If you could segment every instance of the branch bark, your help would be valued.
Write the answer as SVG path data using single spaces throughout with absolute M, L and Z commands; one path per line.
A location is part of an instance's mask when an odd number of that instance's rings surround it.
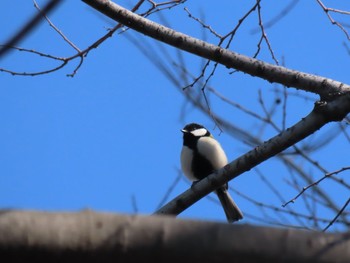
M 243 262 L 248 263 L 271 262 L 305 262 L 322 263 L 331 262 L 344 263 L 350 262 L 350 233 L 332 234 L 304 231 L 251 226 L 247 225 L 232 225 L 220 223 L 175 219 L 171 217 L 149 216 L 130 216 L 107 213 L 98 213 L 88 210 L 77 213 L 51 213 L 35 211 L 0 211 L 0 258 L 12 262 L 138 262 L 203 262 Z
M 297 71 L 274 65 L 249 57 L 237 53 L 203 41 L 171 29 L 151 21 L 136 14 L 108 0 L 81 0 L 85 3 L 114 20 L 128 27 L 148 36 L 177 48 L 216 62 L 220 63 L 228 68 L 232 68 L 264 79 L 270 82 L 276 82 L 288 87 L 293 87 L 314 93 L 319 94 L 322 100 L 329 100 L 342 94 L 350 91 L 350 86 L 340 82 L 326 78 L 302 72 Z

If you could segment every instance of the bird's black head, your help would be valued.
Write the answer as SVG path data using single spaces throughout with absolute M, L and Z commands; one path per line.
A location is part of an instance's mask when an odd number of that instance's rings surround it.
M 189 123 L 191 124 L 187 124 L 181 131 L 183 132 L 183 136 L 184 144 L 185 145 L 193 149 L 194 149 L 195 146 L 197 142 L 200 137 L 209 136 L 211 136 L 210 132 L 203 126 L 199 124 L 195 123 Z

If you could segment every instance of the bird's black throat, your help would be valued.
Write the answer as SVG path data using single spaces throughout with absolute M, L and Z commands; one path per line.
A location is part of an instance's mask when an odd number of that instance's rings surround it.
M 196 146 L 200 137 L 196 137 L 189 133 L 184 133 L 183 140 L 183 145 L 189 147 L 193 152 L 193 158 L 191 167 L 194 177 L 200 180 L 204 178 L 215 171 L 210 161 L 201 154 L 198 151 Z
M 212 165 L 210 161 L 202 155 L 197 152 L 196 151 L 193 155 L 193 159 L 191 169 L 193 173 L 194 177 L 195 177 L 199 180 L 203 179 L 204 178 L 210 174 L 214 172 L 213 166 Z

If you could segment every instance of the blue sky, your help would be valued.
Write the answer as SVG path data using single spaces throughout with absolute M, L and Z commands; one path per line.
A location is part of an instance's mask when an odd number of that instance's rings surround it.
M 76 67 L 78 60 L 70 62 L 66 67 L 54 73 L 33 77 L 14 76 L 0 72 L 0 124 L 0 207 L 57 211 L 77 211 L 84 208 L 124 213 L 134 213 L 136 204 L 138 213 L 147 214 L 153 213 L 178 174 L 180 153 L 182 142 L 180 130 L 186 123 L 195 122 L 202 123 L 210 129 L 223 146 L 231 161 L 251 149 L 242 141 L 216 129 L 213 120 L 188 104 L 182 93 L 122 34 L 117 34 L 89 53 L 74 78 L 67 77 Z M 350 45 L 344 33 L 330 22 L 316 1 L 300 1 L 292 11 L 272 27 L 265 30 L 278 60 L 290 68 L 316 74 L 349 83 L 349 54 L 343 44 Z M 193 15 L 200 17 L 205 13 L 205 21 L 223 35 L 231 30 L 255 1 L 227 1 L 216 4 L 205 1 L 189 1 L 182 6 L 162 12 L 174 29 L 199 38 L 203 38 L 203 30 L 195 21 L 189 18 L 183 7 L 187 7 Z M 114 24 L 111 20 L 100 15 L 80 1 L 66 1 L 49 17 L 65 35 L 82 50 L 103 34 Z M 283 91 L 282 87 L 239 73 L 231 75 L 226 68 L 219 68 L 209 84 L 230 99 L 236 101 L 253 111 L 262 114 L 262 109 L 258 102 L 258 90 L 262 93 L 268 106 L 275 100 L 275 89 Z M 44 21 L 19 46 L 62 57 L 73 55 L 75 51 Z M 31 1 L 5 1 L 1 10 L 1 44 L 18 29 L 36 12 Z M 243 129 L 250 129 L 264 141 L 277 133 L 271 128 L 261 130 L 255 121 L 211 95 L 211 108 Z M 21 72 L 40 71 L 57 65 L 52 61 L 21 52 L 13 51 L 0 60 L 0 68 Z M 281 203 L 261 181 L 254 170 L 239 177 L 231 184 L 245 194 L 257 200 L 280 207 Z M 331 171 L 348 165 L 348 142 L 340 135 L 333 143 L 311 156 Z M 231 50 L 250 56 L 255 53 L 260 35 L 251 33 L 257 26 L 257 15 L 252 15 L 240 28 L 231 46 Z M 277 160 L 270 160 L 259 167 L 288 201 L 298 192 L 287 185 L 290 175 Z M 183 213 L 180 217 L 215 220 L 225 220 L 223 211 L 216 203 L 205 198 Z M 292 125 L 312 109 L 313 101 L 291 97 L 288 103 L 287 126 Z M 286 4 L 262 2 L 263 21 L 268 21 L 280 13 Z M 265 212 L 233 192 L 234 197 L 244 213 L 265 217 Z M 183 54 L 186 64 L 193 75 L 198 76 L 201 71 L 202 60 L 189 54 Z M 169 196 L 174 197 L 187 189 L 189 185 L 185 180 L 180 180 Z M 262 49 L 258 58 L 273 63 L 266 44 L 262 44 Z M 140 34 L 128 31 L 143 45 L 155 43 Z M 344 201 L 347 194 L 325 184 L 331 192 L 339 194 L 339 207 Z M 330 132 L 336 126 L 329 125 L 319 132 L 314 139 L 321 138 Z M 349 2 L 335 1 L 333 8 L 350 10 Z M 349 16 L 335 16 L 340 22 L 349 23 Z M 335 215 L 326 210 L 321 212 L 322 217 L 331 218 Z M 217 39 L 208 33 L 206 37 L 210 43 L 218 43 Z M 315 178 L 322 177 L 322 173 L 310 168 Z M 176 51 L 172 48 L 166 48 L 176 61 Z M 303 207 L 297 202 L 293 208 L 303 211 Z M 242 223 L 257 223 L 248 217 Z M 305 161 L 298 161 L 299 166 L 306 167 Z M 159 16 L 153 15 L 151 19 L 159 22 Z M 163 57 L 164 63 L 171 64 L 168 58 Z M 314 100 L 318 98 L 310 94 L 305 94 Z M 119 2 L 129 8 L 130 3 Z

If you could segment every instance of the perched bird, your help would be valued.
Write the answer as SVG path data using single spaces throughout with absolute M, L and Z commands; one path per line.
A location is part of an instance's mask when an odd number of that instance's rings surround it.
M 218 141 L 214 139 L 209 131 L 201 125 L 194 123 L 186 125 L 181 131 L 183 132 L 183 145 L 181 153 L 181 166 L 183 172 L 187 178 L 194 182 L 198 181 L 209 175 L 215 171 L 223 167 L 228 163 L 226 155 Z M 226 184 L 215 190 L 215 191 L 225 212 L 228 222 L 232 222 L 237 221 L 243 218 L 243 214 L 242 213 L 231 197 L 228 192 L 228 184 Z

